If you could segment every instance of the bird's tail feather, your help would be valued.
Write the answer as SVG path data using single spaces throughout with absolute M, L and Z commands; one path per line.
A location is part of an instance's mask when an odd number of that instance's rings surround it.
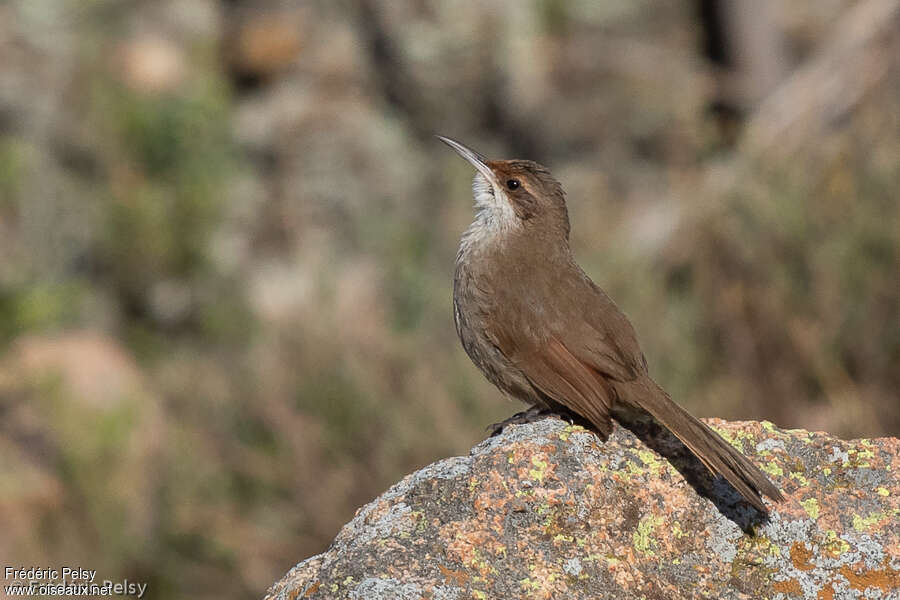
M 779 490 L 758 467 L 704 423 L 698 420 L 672 400 L 665 391 L 647 376 L 630 382 L 615 384 L 616 390 L 620 398 L 645 410 L 666 427 L 696 455 L 711 472 L 721 475 L 754 506 L 763 512 L 768 512 L 759 494 L 763 494 L 776 501 L 783 501 L 784 497 Z

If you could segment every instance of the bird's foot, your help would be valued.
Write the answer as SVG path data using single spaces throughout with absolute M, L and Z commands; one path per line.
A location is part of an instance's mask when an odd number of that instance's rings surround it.
M 574 425 L 573 415 L 544 407 L 534 406 L 526 410 L 519 412 L 504 420 L 490 425 L 486 428 L 491 431 L 490 436 L 493 437 L 500 434 L 507 425 L 518 424 L 525 424 L 541 420 L 550 417 L 555 417 Z

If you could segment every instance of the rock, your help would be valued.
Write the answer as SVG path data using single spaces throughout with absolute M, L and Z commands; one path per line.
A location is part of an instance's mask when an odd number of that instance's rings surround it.
M 411 474 L 355 514 L 326 552 L 301 562 L 269 590 L 267 600 L 310 598 L 467 600 L 471 598 L 900 598 L 900 440 L 891 438 L 844 441 L 822 433 L 778 429 L 768 422 L 707 422 L 760 465 L 787 496 L 787 502 L 772 506 L 768 520 L 748 505 L 722 479 L 713 479 L 677 441 L 658 430 L 616 430 L 605 444 L 592 433 L 554 418 L 506 429 L 503 434 L 477 445 L 468 456 L 442 460 Z

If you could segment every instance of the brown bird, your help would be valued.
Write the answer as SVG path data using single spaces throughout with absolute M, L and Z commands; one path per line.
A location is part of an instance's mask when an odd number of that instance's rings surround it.
M 545 167 L 529 160 L 490 160 L 455 140 L 438 136 L 477 169 L 473 184 L 476 218 L 463 234 L 456 259 L 453 293 L 455 326 L 466 353 L 487 378 L 503 392 L 528 404 L 532 408 L 498 425 L 531 420 L 547 413 L 573 413 L 589 421 L 604 438 L 612 431 L 612 419 L 625 424 L 650 415 L 680 439 L 712 473 L 722 475 L 758 510 L 768 512 L 760 494 L 782 502 L 782 494 L 754 464 L 707 426 L 678 405 L 651 378 L 632 324 L 614 302 L 586 275 L 573 258 L 569 244 L 570 225 L 562 186 Z

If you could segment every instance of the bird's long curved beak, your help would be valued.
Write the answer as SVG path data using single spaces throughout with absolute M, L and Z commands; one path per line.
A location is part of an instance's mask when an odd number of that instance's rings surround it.
M 490 183 L 496 183 L 496 178 L 489 166 L 487 164 L 488 159 L 476 151 L 453 139 L 439 135 L 435 136 L 452 148 L 478 170 Z

